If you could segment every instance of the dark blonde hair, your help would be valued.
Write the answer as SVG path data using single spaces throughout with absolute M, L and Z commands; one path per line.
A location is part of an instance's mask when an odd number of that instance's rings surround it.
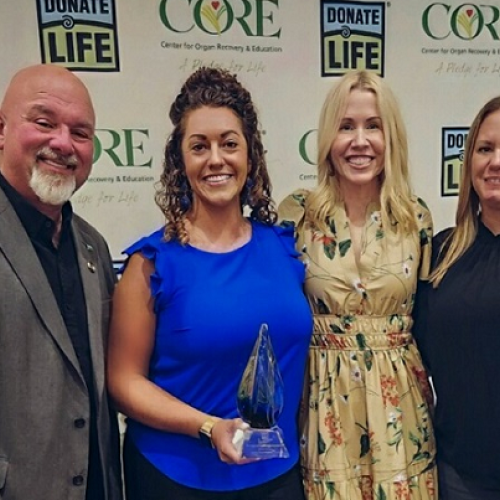
M 249 92 L 242 86 L 234 75 L 223 69 L 202 67 L 189 76 L 170 108 L 169 116 L 174 127 L 165 146 L 163 171 L 156 189 L 155 201 L 166 217 L 165 240 L 178 239 L 183 245 L 189 241 L 184 222 L 189 208 L 182 202 L 182 198 L 192 202 L 193 194 L 187 178 L 181 149 L 181 145 L 185 131 L 186 120 L 189 113 L 202 107 L 225 108 L 232 110 L 241 122 L 242 130 L 247 143 L 249 170 L 246 186 L 240 196 L 241 209 L 248 207 L 250 211 L 250 218 L 269 225 L 276 223 L 277 215 L 271 195 L 272 189 L 266 163 L 257 114 Z
M 480 209 L 480 201 L 472 182 L 472 159 L 480 127 L 488 116 L 495 112 L 500 110 L 500 96 L 496 96 L 486 103 L 477 114 L 469 130 L 465 148 L 455 221 L 455 225 L 439 250 L 440 256 L 440 261 L 430 276 L 430 280 L 436 288 L 452 265 L 463 255 L 472 244 L 477 234 Z
M 318 130 L 318 185 L 314 192 L 308 197 L 307 208 L 312 219 L 318 228 L 325 231 L 327 218 L 332 214 L 335 205 L 342 197 L 339 182 L 334 173 L 334 167 L 331 162 L 331 146 L 339 132 L 339 127 L 346 110 L 350 93 L 356 89 L 374 93 L 380 114 L 385 142 L 385 159 L 384 168 L 380 175 L 381 185 L 380 197 L 382 222 L 385 227 L 393 227 L 408 232 L 418 229 L 411 201 L 411 191 L 409 183 L 407 134 L 398 104 L 391 90 L 384 80 L 374 73 L 363 70 L 349 72 L 341 78 L 328 94 L 322 108 Z M 394 221 L 400 223 L 394 227 Z

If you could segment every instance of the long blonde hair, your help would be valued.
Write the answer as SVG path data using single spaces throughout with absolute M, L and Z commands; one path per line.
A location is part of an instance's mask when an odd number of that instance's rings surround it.
M 327 95 L 321 111 L 318 132 L 318 185 L 308 198 L 306 208 L 314 225 L 325 232 L 327 227 L 327 218 L 333 213 L 336 202 L 342 199 L 340 186 L 330 158 L 331 147 L 338 134 L 341 121 L 345 113 L 349 96 L 352 90 L 359 89 L 371 92 L 375 95 L 381 118 L 385 144 L 385 166 L 380 176 L 381 184 L 380 199 L 382 223 L 386 228 L 394 227 L 396 231 L 410 232 L 417 229 L 417 223 L 411 204 L 411 192 L 408 176 L 408 151 L 406 130 L 394 95 L 383 79 L 371 72 L 360 70 L 350 72 L 343 76 Z
M 472 244 L 477 234 L 480 208 L 480 201 L 472 182 L 472 159 L 480 127 L 487 117 L 500 109 L 500 95 L 490 100 L 484 105 L 476 116 L 470 128 L 466 143 L 455 220 L 455 226 L 443 243 L 439 251 L 442 257 L 439 263 L 431 274 L 429 278 L 435 288 L 437 288 L 448 270 L 467 250 Z

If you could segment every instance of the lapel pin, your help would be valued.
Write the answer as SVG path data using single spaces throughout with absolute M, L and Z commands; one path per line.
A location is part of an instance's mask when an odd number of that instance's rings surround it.
M 93 262 L 89 262 L 88 261 L 87 266 L 90 271 L 90 272 L 95 273 L 96 271 L 96 267 Z

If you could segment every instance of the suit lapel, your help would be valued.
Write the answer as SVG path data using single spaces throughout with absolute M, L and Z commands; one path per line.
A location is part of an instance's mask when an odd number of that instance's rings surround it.
M 33 246 L 23 226 L 2 190 L 0 188 L 0 252 L 2 252 L 25 289 L 33 304 L 44 327 L 67 359 L 78 373 L 83 383 L 84 381 L 74 349 L 52 290 Z
M 93 240 L 74 220 L 73 225 L 73 233 L 77 252 L 85 299 L 86 303 L 89 335 L 89 340 L 96 387 L 100 393 L 104 386 L 104 341 L 102 333 L 102 299 L 100 291 L 98 254 Z

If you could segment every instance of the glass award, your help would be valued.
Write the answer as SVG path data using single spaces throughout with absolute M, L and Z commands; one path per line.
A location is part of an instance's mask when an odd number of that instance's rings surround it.
M 277 423 L 283 408 L 284 389 L 283 382 L 272 346 L 267 324 L 262 324 L 258 336 L 240 383 L 237 396 L 237 408 L 241 417 L 250 427 L 236 431 L 232 444 L 241 452 L 242 458 L 255 459 L 286 458 L 290 455 L 284 442 L 283 433 Z

